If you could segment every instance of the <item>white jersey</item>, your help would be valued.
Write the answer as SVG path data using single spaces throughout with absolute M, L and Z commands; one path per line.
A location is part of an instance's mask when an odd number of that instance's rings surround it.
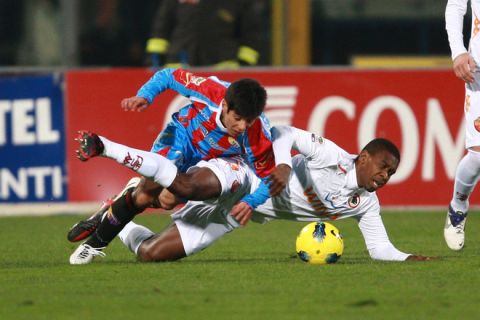
M 375 193 L 371 193 L 362 188 L 358 187 L 354 160 L 357 156 L 349 154 L 331 141 L 299 129 L 288 127 L 283 127 L 284 132 L 279 145 L 283 147 L 292 143 L 286 143 L 284 137 L 293 141 L 293 148 L 301 153 L 293 158 L 292 173 L 289 183 L 280 196 L 269 199 L 266 203 L 257 208 L 258 214 L 267 218 L 270 217 L 302 221 L 334 220 L 354 216 L 362 215 L 368 212 L 380 212 L 379 202 Z
M 463 24 L 464 16 L 467 11 L 468 0 L 448 0 L 445 13 L 446 29 L 448 34 L 448 38 L 452 55 L 452 59 L 454 59 L 461 54 L 467 52 L 463 38 Z M 468 51 L 476 62 L 477 66 L 480 66 L 480 8 L 480 0 L 471 0 L 472 18 L 471 35 L 469 43 L 469 47 Z
M 288 186 L 279 196 L 271 198 L 264 204 L 256 208 L 251 221 L 262 223 L 272 219 L 283 219 L 301 221 L 333 220 L 348 217 L 356 217 L 371 258 L 381 260 L 405 260 L 409 255 L 396 249 L 389 240 L 380 215 L 380 206 L 376 195 L 358 187 L 354 162 L 355 156 L 349 154 L 332 142 L 299 129 L 288 127 L 277 127 L 274 148 L 288 148 L 292 147 L 301 153 L 292 160 L 292 171 Z M 220 237 L 238 227 L 238 223 L 229 215 L 231 208 L 243 195 L 256 189 L 260 180 L 246 163 L 236 158 L 221 158 L 200 162 L 197 166 L 210 168 L 217 176 L 222 186 L 222 194 L 218 199 L 210 201 L 189 201 L 186 206 L 178 211 L 172 216 L 179 229 L 187 256 L 207 247 Z

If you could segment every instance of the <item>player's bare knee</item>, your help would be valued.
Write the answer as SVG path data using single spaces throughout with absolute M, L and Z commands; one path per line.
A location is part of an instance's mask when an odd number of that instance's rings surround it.
M 162 261 L 160 258 L 158 250 L 155 250 L 155 246 L 151 245 L 151 243 L 147 240 L 140 245 L 140 246 L 137 252 L 137 255 L 140 260 L 145 262 L 149 262 Z

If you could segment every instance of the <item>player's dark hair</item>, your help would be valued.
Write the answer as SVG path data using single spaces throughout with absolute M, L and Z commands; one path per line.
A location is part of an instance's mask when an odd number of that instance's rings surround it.
M 228 106 L 228 110 L 232 110 L 240 116 L 248 120 L 253 120 L 259 116 L 264 110 L 267 96 L 266 91 L 259 82 L 253 79 L 246 78 L 233 82 L 226 91 L 225 99 Z
M 368 144 L 362 149 L 366 151 L 371 155 L 373 155 L 380 151 L 386 150 L 387 151 L 391 154 L 400 162 L 400 153 L 398 149 L 395 144 L 388 140 L 383 138 L 376 138 L 368 143 Z

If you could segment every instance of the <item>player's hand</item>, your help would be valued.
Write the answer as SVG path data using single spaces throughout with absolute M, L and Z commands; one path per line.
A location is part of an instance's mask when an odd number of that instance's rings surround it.
M 276 196 L 281 193 L 288 183 L 291 171 L 291 167 L 285 164 L 279 164 L 274 170 L 271 175 L 267 178 L 267 182 L 269 186 L 271 196 Z
M 407 257 L 406 261 L 429 261 L 434 259 L 433 257 L 417 255 L 411 255 Z
M 469 53 L 465 53 L 456 57 L 453 63 L 453 69 L 456 76 L 467 83 L 472 83 L 474 80 L 474 73 L 476 69 L 476 65 L 473 59 Z
M 252 215 L 252 208 L 246 203 L 242 201 L 241 201 L 234 206 L 229 214 L 233 217 L 243 226 L 247 224 L 250 219 Z
M 121 102 L 121 107 L 126 111 L 135 111 L 140 112 L 146 110 L 149 105 L 148 101 L 144 98 L 142 97 L 134 96 L 132 97 L 123 99 Z

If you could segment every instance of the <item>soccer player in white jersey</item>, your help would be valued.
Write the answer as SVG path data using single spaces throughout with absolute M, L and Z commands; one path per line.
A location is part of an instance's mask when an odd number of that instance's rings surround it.
M 445 240 L 449 248 L 453 250 L 460 250 L 464 247 L 465 239 L 465 226 L 469 204 L 468 200 L 480 176 L 480 73 L 476 67 L 480 62 L 480 0 L 471 0 L 472 14 L 472 25 L 468 51 L 465 47 L 463 40 L 463 18 L 467 11 L 468 0 L 449 0 L 446 7 L 445 19 L 447 32 L 453 60 L 453 68 L 456 76 L 465 82 L 465 98 L 464 111 L 466 123 L 466 139 L 465 144 L 468 151 L 459 163 L 456 172 L 453 194 L 448 210 L 444 231 Z
M 241 158 L 223 158 L 200 162 L 186 174 L 194 175 L 214 178 L 219 198 L 208 201 L 190 201 L 181 209 L 172 215 L 173 224 L 164 231 L 157 235 L 143 226 L 130 222 L 118 236 L 143 261 L 166 261 L 179 259 L 191 255 L 204 249 L 226 234 L 243 225 L 251 218 L 254 222 L 265 222 L 272 219 L 284 219 L 298 221 L 309 221 L 332 220 L 350 217 L 357 219 L 359 227 L 364 237 L 369 254 L 373 259 L 386 261 L 429 260 L 430 257 L 409 254 L 400 251 L 393 246 L 388 237 L 380 215 L 380 206 L 375 191 L 386 184 L 397 169 L 401 157 L 396 146 L 386 139 L 376 139 L 367 144 L 358 156 L 349 154 L 329 140 L 296 128 L 283 126 L 271 129 L 274 136 L 274 148 L 296 149 L 300 154 L 294 157 L 291 164 L 292 170 L 289 183 L 281 194 L 268 200 L 251 212 L 232 213 L 231 208 L 241 197 L 253 191 L 261 181 Z M 155 180 L 156 169 L 139 167 L 137 172 Z M 129 148 L 128 152 L 132 155 L 139 155 L 145 159 L 161 156 Z M 113 157 L 107 149 L 102 156 Z M 108 148 L 114 142 L 110 141 L 104 145 Z

